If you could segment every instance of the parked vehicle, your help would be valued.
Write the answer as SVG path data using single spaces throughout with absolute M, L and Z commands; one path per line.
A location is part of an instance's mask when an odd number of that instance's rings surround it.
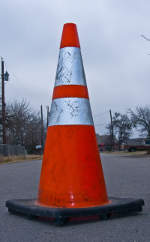
M 127 144 L 124 145 L 124 149 L 130 151 L 128 152 L 139 151 L 149 150 L 150 152 L 150 139 L 138 138 L 136 139 L 132 139 L 128 140 Z

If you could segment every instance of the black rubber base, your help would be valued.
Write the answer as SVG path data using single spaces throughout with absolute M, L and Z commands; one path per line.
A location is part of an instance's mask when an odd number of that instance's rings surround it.
M 31 199 L 21 200 L 23 199 L 10 200 L 6 202 L 6 208 L 7 206 L 9 212 L 16 214 L 21 214 L 25 215 L 30 218 L 35 218 L 39 217 L 42 218 L 46 218 L 54 220 L 55 224 L 60 225 L 66 223 L 69 219 L 74 218 L 78 218 L 78 221 L 83 219 L 83 217 L 89 218 L 94 216 L 98 216 L 101 219 L 106 219 L 121 216 L 125 216 L 142 211 L 142 207 L 144 204 L 144 200 L 142 199 L 120 198 L 118 198 L 110 197 L 111 203 L 107 205 L 93 207 L 83 208 L 56 208 L 45 206 L 40 206 L 36 204 L 36 200 Z

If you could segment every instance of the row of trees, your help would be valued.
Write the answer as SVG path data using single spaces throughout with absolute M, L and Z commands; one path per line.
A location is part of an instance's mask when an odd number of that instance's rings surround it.
M 129 109 L 127 113 L 126 114 L 122 114 L 118 112 L 114 113 L 113 117 L 112 118 L 112 123 L 109 123 L 106 128 L 111 136 L 116 138 L 116 140 L 119 145 L 119 147 L 122 143 L 126 143 L 127 141 L 133 133 L 133 130 L 136 129 L 139 131 L 141 136 L 146 138 L 150 138 L 150 108 L 148 107 L 137 107 L 135 110 Z
M 45 124 L 41 125 L 41 117 L 40 112 L 34 112 L 26 100 L 20 101 L 14 101 L 13 103 L 7 104 L 6 109 L 6 124 L 7 144 L 17 145 L 18 144 L 25 146 L 25 147 L 29 153 L 34 153 L 36 145 L 42 144 L 43 133 L 45 138 L 47 125 Z M 134 110 L 128 110 L 128 112 L 124 114 L 117 112 L 113 114 L 112 119 L 112 123 L 109 123 L 106 128 L 112 138 L 112 142 L 118 143 L 120 147 L 122 143 L 126 143 L 127 141 L 133 133 L 134 128 L 135 129 L 139 130 L 142 136 L 150 138 L 150 107 L 138 107 Z
M 7 144 L 18 145 L 23 145 L 29 153 L 33 153 L 35 150 L 36 145 L 42 144 L 41 143 L 41 135 L 43 135 L 43 131 L 42 128 L 44 128 L 44 132 L 46 129 L 45 124 L 44 127 L 41 127 L 41 117 L 40 112 L 34 112 L 27 101 L 25 100 L 21 100 L 23 101 L 14 101 L 14 102 L 10 104 L 8 103 L 6 107 L 6 134 Z

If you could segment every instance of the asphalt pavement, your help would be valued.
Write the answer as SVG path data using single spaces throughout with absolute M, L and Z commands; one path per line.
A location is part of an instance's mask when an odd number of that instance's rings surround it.
M 150 161 L 150 157 L 137 158 L 120 156 L 120 155 L 101 154 L 102 161 L 107 189 L 109 196 L 124 197 L 143 198 L 145 202 L 143 212 L 138 215 L 95 222 L 72 224 L 61 227 L 55 226 L 49 223 L 38 220 L 30 220 L 25 218 L 25 217 L 9 214 L 5 205 L 5 201 L 9 199 L 24 198 L 35 198 L 37 194 L 41 165 L 41 161 L 38 160 L 12 163 L 0 165 L 0 242 L 29 242 L 33 241 L 40 242 L 79 242 L 77 241 L 86 242 L 121 242 L 127 241 L 132 242 L 150 242 Z

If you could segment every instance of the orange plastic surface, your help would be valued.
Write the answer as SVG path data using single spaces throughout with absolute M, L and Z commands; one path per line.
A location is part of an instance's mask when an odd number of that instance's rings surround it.
M 108 203 L 107 195 L 101 163 L 98 149 L 96 139 L 94 127 L 89 125 L 60 125 L 56 126 L 52 126 L 48 127 L 47 135 L 44 154 L 41 173 L 39 188 L 38 203 L 49 206 L 54 207 L 78 208 L 82 207 L 97 206 Z
M 60 48 L 69 47 L 80 47 L 79 38 L 78 39 L 78 34 L 76 26 L 76 24 L 72 23 L 67 23 L 65 24 L 64 25 L 62 35 L 61 41 Z
M 86 86 L 76 85 L 64 85 L 60 86 L 56 86 L 54 89 L 53 94 L 53 99 L 56 98 L 71 97 L 87 98 L 88 98 L 88 91 Z

